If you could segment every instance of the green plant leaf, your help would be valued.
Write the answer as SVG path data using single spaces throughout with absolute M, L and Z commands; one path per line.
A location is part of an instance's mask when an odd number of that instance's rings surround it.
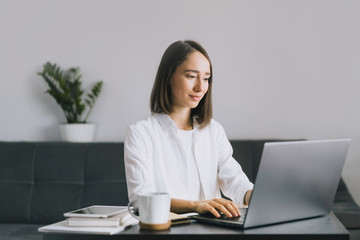
M 38 75 L 42 76 L 49 88 L 45 93 L 51 95 L 60 106 L 64 113 L 68 123 L 75 123 L 86 122 L 86 121 L 101 90 L 102 85 L 102 81 L 96 83 L 91 90 L 91 94 L 87 93 L 87 97 L 84 101 L 82 97 L 84 93 L 82 86 L 80 71 L 78 67 L 74 68 L 74 67 L 64 71 L 58 66 L 47 61 L 43 66 L 43 71 L 38 73 Z M 86 106 L 90 107 L 84 120 L 81 119 L 83 113 L 84 113 Z

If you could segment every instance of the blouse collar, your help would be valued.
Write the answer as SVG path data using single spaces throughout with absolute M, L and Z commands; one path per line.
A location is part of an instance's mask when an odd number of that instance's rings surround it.
M 164 113 L 152 113 L 152 114 L 159 122 L 162 127 L 165 131 L 172 131 L 177 132 L 177 126 L 175 123 L 168 114 Z M 194 129 L 198 129 L 198 124 L 194 116 L 193 121 L 193 127 Z

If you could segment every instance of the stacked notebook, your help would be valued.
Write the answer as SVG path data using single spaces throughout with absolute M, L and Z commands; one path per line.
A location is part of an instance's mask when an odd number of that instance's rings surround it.
M 138 223 L 138 220 L 132 217 L 128 211 L 126 210 L 125 212 L 106 218 L 89 218 L 75 217 L 71 217 L 66 219 L 66 226 L 71 227 L 116 227 L 133 225 Z
M 123 208 L 116 215 L 110 214 L 107 216 L 102 213 L 96 212 L 96 214 L 94 210 L 98 211 L 100 208 L 101 212 L 105 211 L 107 206 L 93 206 L 86 208 L 77 210 L 63 214 L 68 217 L 66 220 L 56 223 L 39 228 L 38 231 L 43 232 L 55 232 L 74 233 L 93 234 L 97 234 L 112 235 L 120 232 L 132 226 L 137 225 L 139 221 L 135 218 L 128 212 L 127 207 L 115 207 L 118 208 Z M 188 224 L 191 222 L 191 218 L 187 214 L 181 215 L 170 212 L 171 227 L 172 226 L 184 224 Z M 95 215 L 101 216 L 96 218 Z M 113 206 L 110 208 L 114 208 Z
M 77 210 L 69 213 L 65 213 L 64 215 L 69 217 L 65 220 L 57 223 L 42 227 L 38 229 L 41 232 L 59 232 L 74 233 L 97 234 L 101 234 L 110 235 L 118 233 L 134 225 L 138 224 L 138 220 L 131 216 L 126 207 L 118 207 L 108 206 L 108 207 L 112 209 L 117 208 L 117 214 L 109 214 L 109 216 L 103 213 L 106 210 L 107 206 L 92 206 L 87 208 Z M 97 211 L 101 210 L 101 213 L 97 212 L 94 212 L 94 208 Z M 98 215 L 99 217 L 95 216 Z

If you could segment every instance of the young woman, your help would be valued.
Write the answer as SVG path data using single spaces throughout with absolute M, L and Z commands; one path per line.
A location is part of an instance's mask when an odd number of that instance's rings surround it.
M 177 41 L 170 45 L 165 52 L 160 63 L 151 94 L 151 108 L 152 114 L 146 119 L 138 122 L 127 128 L 125 139 L 125 167 L 129 199 L 133 200 L 138 192 L 168 192 L 171 197 L 171 211 L 179 213 L 194 212 L 202 213 L 211 212 L 215 217 L 220 217 L 221 212 L 230 217 L 239 217 L 238 205 L 247 205 L 250 197 L 253 186 L 244 173 L 241 167 L 232 156 L 232 148 L 221 125 L 212 118 L 212 65 L 208 55 L 201 45 L 194 41 Z M 233 199 L 232 202 L 221 197 L 220 189 L 226 197 Z

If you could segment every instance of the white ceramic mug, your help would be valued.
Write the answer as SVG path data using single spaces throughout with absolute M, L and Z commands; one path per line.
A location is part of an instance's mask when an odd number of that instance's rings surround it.
M 168 193 L 160 192 L 148 192 L 146 193 L 141 193 L 137 194 L 136 200 L 129 202 L 128 207 L 130 214 L 141 222 L 147 224 L 163 224 L 169 222 L 170 204 L 170 196 Z M 139 215 L 134 214 L 138 208 Z

